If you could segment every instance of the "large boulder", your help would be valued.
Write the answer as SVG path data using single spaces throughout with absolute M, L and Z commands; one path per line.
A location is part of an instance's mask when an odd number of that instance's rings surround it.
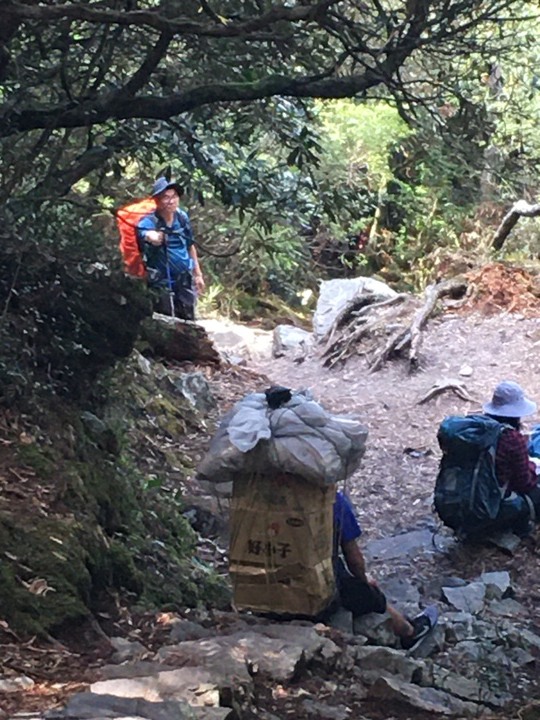
M 373 278 L 360 277 L 347 279 L 333 279 L 321 283 L 317 306 L 313 318 L 313 330 L 316 341 L 321 341 L 329 332 L 339 314 L 350 304 L 356 301 L 365 305 L 371 304 L 394 298 L 398 294 L 384 283 Z
M 313 338 L 312 333 L 293 325 L 278 325 L 273 332 L 272 354 L 275 358 L 290 354 L 292 352 L 301 350 L 306 355 L 313 344 Z

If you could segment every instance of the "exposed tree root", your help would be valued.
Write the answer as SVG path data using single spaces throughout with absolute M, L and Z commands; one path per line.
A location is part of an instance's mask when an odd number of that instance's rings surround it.
M 414 370 L 418 367 L 420 350 L 423 338 L 422 331 L 433 312 L 439 299 L 446 296 L 458 297 L 464 294 L 467 288 L 466 282 L 460 278 L 446 281 L 437 282 L 427 287 L 424 296 L 424 303 L 420 308 L 415 298 L 402 294 L 388 300 L 370 304 L 368 298 L 358 298 L 344 309 L 336 319 L 327 336 L 326 344 L 321 354 L 325 366 L 331 367 L 358 352 L 358 344 L 363 340 L 365 346 L 363 352 L 370 357 L 370 373 L 379 370 L 390 358 L 401 355 L 408 350 L 409 369 Z
M 475 399 L 471 397 L 465 385 L 458 380 L 450 379 L 448 380 L 443 380 L 436 382 L 423 397 L 419 399 L 417 404 L 423 404 L 440 394 L 448 390 L 453 391 L 457 396 L 466 401 L 475 402 Z
M 376 336 L 385 330 L 391 322 L 395 322 L 397 317 L 402 310 L 404 304 L 410 303 L 410 298 L 406 295 L 402 294 L 389 299 L 369 304 L 369 300 L 365 297 L 351 303 L 340 313 L 328 334 L 326 343 L 321 353 L 324 365 L 330 367 L 358 352 L 357 348 L 358 344 L 362 339 Z

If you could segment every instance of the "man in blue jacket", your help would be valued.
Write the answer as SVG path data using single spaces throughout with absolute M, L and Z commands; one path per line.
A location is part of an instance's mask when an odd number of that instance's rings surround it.
M 152 194 L 156 201 L 156 211 L 142 218 L 137 227 L 137 236 L 147 271 L 149 286 L 159 290 L 159 303 L 157 308 L 160 312 L 190 320 L 194 319 L 194 311 L 197 294 L 204 290 L 204 281 L 199 262 L 188 215 L 178 207 L 182 190 L 178 184 L 161 177 L 154 183 Z
M 403 649 L 411 650 L 432 630 L 437 621 L 438 614 L 435 606 L 427 606 L 423 612 L 411 619 L 407 618 L 389 604 L 374 580 L 368 580 L 364 556 L 358 545 L 357 541 L 361 534 L 361 529 L 350 501 L 346 495 L 338 490 L 334 506 L 334 563 L 337 586 L 341 604 L 355 616 L 360 616 L 373 612 L 390 614 L 393 632 L 399 637 Z M 338 554 L 341 550 L 342 557 Z

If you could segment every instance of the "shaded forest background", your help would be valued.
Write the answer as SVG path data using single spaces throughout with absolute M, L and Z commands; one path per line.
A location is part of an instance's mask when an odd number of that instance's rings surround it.
M 437 0 L 277 3 L 266 0 L 228 0 L 215 6 L 205 0 L 111 0 L 81 4 L 6 0 L 0 10 L 0 256 L 0 387 L 3 439 L 0 458 L 5 488 L 15 481 L 9 467 L 46 482 L 45 511 L 28 512 L 24 522 L 14 499 L 5 493 L 0 509 L 0 544 L 10 560 L 1 567 L 0 600 L 13 626 L 46 633 L 94 608 L 101 590 L 116 587 L 148 602 L 197 603 L 225 592 L 208 572 L 199 577 L 188 562 L 195 537 L 153 475 L 139 466 L 129 418 L 130 399 L 121 392 L 136 371 L 118 359 L 130 357 L 151 302 L 143 286 L 124 277 L 118 253 L 114 209 L 146 193 L 155 177 L 168 168 L 186 190 L 183 203 L 191 215 L 209 287 L 202 308 L 249 320 L 281 302 L 310 311 L 320 278 L 373 274 L 400 290 L 420 291 L 431 281 L 477 267 L 494 255 L 490 245 L 495 230 L 514 200 L 536 201 L 538 184 L 540 95 L 538 5 L 520 0 Z M 521 221 L 498 255 L 507 260 L 535 264 L 540 250 L 540 225 L 534 218 Z M 147 573 L 156 564 L 152 537 L 166 543 L 168 555 L 157 562 L 176 567 L 177 591 L 164 592 L 159 573 Z M 152 417 L 165 418 L 171 438 L 199 419 L 180 420 L 169 407 L 159 407 Z M 57 578 L 53 592 L 28 592 L 28 583 L 44 576 Z M 36 551 L 45 536 L 70 549 L 68 554 Z M 158 390 L 149 386 L 140 406 L 146 408 Z

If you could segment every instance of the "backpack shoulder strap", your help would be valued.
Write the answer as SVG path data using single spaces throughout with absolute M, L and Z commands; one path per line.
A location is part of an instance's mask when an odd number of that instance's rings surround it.
M 182 228 L 185 228 L 188 220 L 188 216 L 186 212 L 178 208 L 176 211 L 176 216 Z

